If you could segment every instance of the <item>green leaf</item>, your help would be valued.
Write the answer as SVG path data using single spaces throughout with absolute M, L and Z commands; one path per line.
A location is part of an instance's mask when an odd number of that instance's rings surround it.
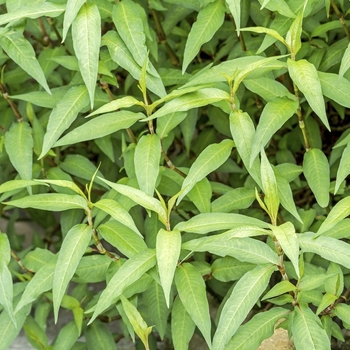
M 108 268 L 112 261 L 111 258 L 104 255 L 91 255 L 89 256 L 83 256 L 80 261 L 73 277 L 72 280 L 79 283 L 95 283 L 105 281 L 107 273 Z
M 23 180 L 17 179 L 19 180 L 11 180 L 6 182 L 1 185 L 0 186 L 0 193 L 2 193 L 14 191 L 16 190 L 25 188 L 29 186 L 34 186 L 41 185 L 50 186 L 45 183 L 41 183 L 35 180 Z
M 350 46 L 348 43 L 348 47 L 346 49 L 342 58 L 340 67 L 339 72 L 339 76 L 341 77 L 345 76 L 344 75 L 350 67 Z M 340 22 L 338 21 L 337 21 L 338 23 Z
M 2 305 L 4 309 L 10 317 L 12 321 L 14 326 L 17 327 L 16 320 L 13 310 L 13 285 L 12 276 L 10 271 L 5 261 L 6 260 L 0 260 L 0 304 Z
M 90 350 L 100 349 L 111 350 L 116 350 L 116 345 L 113 336 L 105 323 L 103 323 L 99 320 L 97 320 L 87 327 L 85 334 L 87 349 Z
M 73 320 L 62 327 L 59 332 L 55 341 L 53 348 L 53 350 L 66 349 L 71 349 L 76 343 L 79 337 L 79 331 L 74 321 L 75 320 Z M 88 332 L 85 332 L 85 338 L 87 333 Z M 89 341 L 86 342 L 90 343 Z
M 323 288 L 327 280 L 337 275 L 335 274 L 323 274 L 319 273 L 321 274 L 311 275 L 305 275 L 302 277 L 298 286 L 298 289 L 302 291 L 313 291 L 322 286 Z
M 0 45 L 7 54 L 14 62 L 31 76 L 50 94 L 50 90 L 47 84 L 46 79 L 44 73 L 35 56 L 34 50 L 32 46 L 23 36 L 19 31 L 17 31 L 1 29 L 0 32 Z
M 161 283 L 162 288 L 163 288 L 166 301 L 166 304 L 169 308 L 170 302 L 170 293 L 176 267 L 178 263 L 179 258 L 181 249 L 181 235 L 180 231 L 167 231 L 163 229 L 160 229 L 157 235 L 156 246 L 157 265 Z
M 298 61 L 294 61 L 290 59 L 287 60 L 289 74 L 293 81 L 301 92 L 303 93 L 306 99 L 310 106 L 313 110 L 319 117 L 323 123 L 327 128 L 330 132 L 330 127 L 326 113 L 324 100 L 322 94 L 322 90 L 320 80 L 318 77 L 317 71 L 314 65 L 304 59 Z
M 4 204 L 20 208 L 29 208 L 45 210 L 52 211 L 61 211 L 71 209 L 87 209 L 87 202 L 82 197 L 77 195 L 59 194 L 46 193 L 44 194 L 40 194 L 24 197 L 20 199 L 15 200 L 6 202 Z
M 86 197 L 82 190 L 72 181 L 62 180 L 48 180 L 50 179 L 40 180 L 39 179 L 34 181 L 39 182 L 43 182 L 43 184 L 47 183 L 52 185 L 66 188 L 71 190 L 78 194 L 82 197 L 86 199 Z
M 132 257 L 141 251 L 147 249 L 147 247 L 143 239 L 140 235 L 136 233 L 128 227 L 119 222 L 115 220 L 112 220 L 98 227 L 98 231 L 104 239 L 119 250 L 123 254 L 128 257 Z
M 250 31 L 256 33 L 263 33 L 267 34 L 271 36 L 285 45 L 288 46 L 285 40 L 276 30 L 268 28 L 258 26 L 256 27 L 248 27 L 240 29 L 240 31 Z M 232 1 L 234 0 L 230 0 Z
M 250 263 L 242 262 L 232 257 L 228 256 L 227 257 L 216 259 L 213 263 L 211 267 L 212 271 L 212 276 L 216 279 L 222 282 L 226 282 L 233 281 L 240 279 L 245 273 L 253 269 L 255 265 Z
M 90 325 L 94 321 L 96 317 L 114 303 L 119 296 L 123 293 L 124 289 L 136 281 L 156 264 L 156 255 L 155 250 L 148 249 L 142 251 L 125 262 L 117 271 L 101 294 L 92 317 L 89 322 Z
M 211 325 L 208 302 L 206 294 L 206 288 L 202 277 L 198 270 L 190 263 L 184 263 L 176 268 L 175 278 L 175 282 L 181 302 L 202 334 L 210 349 L 211 347 L 211 339 L 210 335 L 211 329 Z
M 74 50 L 79 64 L 79 68 L 90 97 L 91 109 L 93 108 L 95 89 L 98 70 L 99 53 L 101 40 L 101 18 L 96 4 L 86 3 L 80 9 L 78 14 L 72 24 L 72 34 Z
M 183 191 L 180 195 L 177 200 L 177 206 L 184 197 L 195 185 L 198 182 L 225 162 L 230 155 L 231 154 L 231 150 L 234 144 L 232 140 L 224 140 L 218 144 L 212 144 L 205 148 L 198 157 L 195 161 L 191 167 L 187 176 L 183 182 L 181 190 Z
M 189 343 L 193 335 L 196 326 L 191 317 L 183 305 L 179 296 L 177 296 L 175 300 L 172 308 L 171 317 L 171 325 L 172 339 L 174 346 L 175 350 L 189 350 Z
M 83 0 L 67 0 L 67 2 L 64 16 L 63 25 L 62 42 L 64 42 L 68 31 L 71 25 L 76 17 L 78 13 L 85 1 Z
M 303 251 L 308 252 L 315 253 L 328 260 L 337 263 L 346 267 L 350 269 L 350 263 L 349 259 L 350 253 L 350 249 L 349 244 L 331 237 L 324 236 L 320 236 L 315 239 L 315 234 L 311 232 L 301 234 L 297 234 L 298 238 L 299 244 Z
M 338 317 L 344 322 L 348 324 L 350 324 L 350 319 L 349 314 L 350 316 L 349 310 L 350 312 L 350 306 L 346 304 L 342 303 L 340 303 L 336 305 L 334 309 L 335 311 L 336 316 Z
M 121 108 L 126 108 L 131 107 L 131 106 L 140 104 L 140 102 L 135 98 L 131 96 L 126 96 L 119 99 L 115 100 L 114 100 L 104 105 L 88 115 L 87 117 L 90 117 L 99 114 L 104 114 L 109 112 L 116 111 Z
M 137 234 L 142 237 L 142 236 L 135 224 L 131 216 L 125 208 L 120 204 L 116 201 L 111 199 L 102 199 L 95 203 L 94 202 L 94 207 L 96 207 L 102 210 L 106 213 L 110 215 L 114 220 L 118 221 L 122 224 L 129 228 Z
M 58 254 L 58 259 L 54 273 L 53 288 L 52 287 L 55 322 L 57 322 L 59 308 L 69 282 L 73 276 L 81 258 L 89 245 L 92 233 L 91 227 L 85 224 L 77 224 L 67 234 L 61 246 L 60 252 Z
M 344 150 L 342 154 L 337 172 L 336 182 L 335 189 L 335 194 L 338 191 L 340 186 L 350 173 L 350 144 L 349 142 L 347 146 Z
M 144 192 L 149 196 L 153 196 L 156 183 L 159 172 L 159 165 L 161 154 L 161 145 L 159 137 L 155 134 L 149 134 L 141 137 L 138 142 L 135 149 L 134 163 L 135 167 L 136 176 L 139 186 L 140 190 Z
M 88 92 L 85 86 L 81 85 L 71 87 L 63 97 L 57 104 L 50 114 L 46 132 L 44 139 L 42 151 L 39 159 L 46 155 L 46 154 L 59 138 L 63 133 L 73 122 L 76 118 L 78 114 L 82 109 L 88 105 L 89 101 L 89 97 Z
M 293 116 L 296 111 L 298 106 L 298 102 L 285 97 L 283 98 L 277 98 L 270 102 L 268 102 L 264 108 L 260 117 L 258 126 L 257 126 L 253 140 L 250 156 L 250 160 L 249 165 L 252 166 L 254 161 L 256 157 L 259 153 L 261 149 L 268 143 L 271 138 L 283 125 L 286 122 Z
M 274 270 L 274 266 L 268 266 L 258 266 L 254 269 L 246 273 L 237 283 L 233 289 L 222 310 L 218 325 L 213 340 L 213 350 L 224 350 L 228 342 L 237 330 L 268 285 L 271 275 Z
M 19 174 L 23 180 L 32 180 L 33 146 L 32 130 L 30 126 L 27 122 L 19 122 L 13 124 L 9 131 L 6 132 L 5 137 L 5 145 L 6 151 L 9 157 L 12 164 Z
M 289 311 L 283 308 L 275 307 L 267 311 L 256 314 L 252 319 L 243 325 L 239 327 L 233 338 L 229 342 L 226 349 L 232 350 L 236 350 L 257 349 L 263 340 L 271 337 L 274 333 L 275 324 L 281 319 L 286 317 L 288 315 Z
M 271 225 L 270 227 L 282 249 L 293 265 L 298 278 L 300 277 L 299 272 L 299 247 L 296 232 L 295 234 L 295 229 L 292 223 L 287 222 L 279 226 L 275 226 Z
M 241 4 L 234 0 L 225 0 L 225 1 L 228 6 L 231 13 L 233 17 L 236 28 L 238 35 L 240 35 L 240 33 L 241 27 L 240 29 L 241 21 Z
M 212 189 L 209 180 L 205 178 L 198 182 L 197 182 L 190 192 L 187 195 L 190 201 L 196 206 L 200 213 L 207 213 L 211 211 L 210 208 L 210 202 L 212 195 Z
M 294 314 L 292 326 L 292 332 L 294 341 L 296 348 L 304 349 L 321 350 L 330 350 L 330 341 L 324 329 L 323 329 L 321 321 L 319 319 L 309 308 L 302 305 L 300 305 L 294 308 Z
M 301 47 L 301 43 L 302 25 L 305 7 L 307 3 L 307 1 L 305 1 L 303 8 L 298 14 L 292 23 L 291 26 L 286 35 L 286 42 L 288 47 L 291 54 L 292 59 L 295 59 L 296 54 L 298 53 Z
M 308 151 L 304 154 L 303 169 L 304 174 L 310 188 L 314 194 L 318 204 L 323 208 L 327 206 L 329 202 L 330 175 L 330 171 L 327 158 L 323 152 L 317 148 L 313 148 Z
M 88 121 L 82 125 L 76 128 L 63 137 L 54 144 L 55 147 L 67 145 L 85 141 L 102 137 L 113 133 L 119 130 L 128 128 L 134 124 L 134 123 L 142 118 L 144 118 L 144 114 L 140 113 L 136 113 L 128 111 L 122 110 L 124 111 L 115 112 L 102 115 Z
M 225 13 L 225 8 L 223 0 L 216 0 L 205 7 L 199 11 L 196 22 L 192 26 L 187 39 L 184 54 L 182 69 L 183 74 L 192 60 L 198 53 L 202 45 L 207 42 L 211 40 L 214 35 L 217 31 L 222 25 L 224 21 Z
M 4 261 L 7 266 L 9 264 L 11 257 L 11 250 L 10 243 L 8 237 L 5 233 L 1 233 L 0 231 L 0 261 Z
M 284 280 L 278 283 L 269 290 L 261 300 L 263 300 L 270 299 L 274 297 L 279 296 L 288 292 L 294 291 L 298 288 L 297 287 L 287 280 Z

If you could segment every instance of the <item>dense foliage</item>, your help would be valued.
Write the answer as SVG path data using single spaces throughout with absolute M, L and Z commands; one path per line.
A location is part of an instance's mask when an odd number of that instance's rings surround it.
M 288 330 L 297 350 L 330 349 L 333 339 L 344 340 L 341 329 L 350 329 L 350 242 L 350 192 L 347 177 L 350 172 L 350 137 L 349 120 L 350 94 L 350 35 L 346 18 L 350 5 L 346 0 L 53 0 L 0 0 L 1 129 L 0 178 L 2 220 L 8 223 L 5 233 L 0 233 L 0 349 L 7 349 L 23 328 L 31 345 L 37 349 L 117 349 L 120 338 L 132 338 L 140 348 L 156 349 L 158 341 L 175 350 L 187 350 L 194 333 L 199 333 L 211 350 L 256 349 L 263 339 L 270 337 L 277 323 Z M 52 311 L 57 321 L 60 308 L 71 310 L 72 321 L 64 325 L 51 345 L 45 332 L 47 320 Z M 33 221 L 43 229 L 29 238 L 16 233 L 16 222 Z

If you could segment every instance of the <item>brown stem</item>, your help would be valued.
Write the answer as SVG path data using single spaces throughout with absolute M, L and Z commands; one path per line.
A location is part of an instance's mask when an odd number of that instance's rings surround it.
M 13 111 L 19 123 L 23 121 L 23 119 L 20 113 L 17 108 L 17 107 L 9 97 L 9 96 L 3 84 L 0 81 L 0 89 L 2 94 L 4 98 L 9 104 Z
M 45 46 L 47 46 L 51 44 L 50 38 L 47 33 L 46 29 L 41 18 L 39 16 L 38 21 L 42 34 L 43 34 L 43 41 L 45 44 Z
M 166 162 L 169 168 L 173 170 L 186 179 L 187 175 L 177 168 L 176 167 L 171 161 L 166 154 L 162 146 L 162 155 Z
M 345 33 L 348 38 L 349 42 L 350 40 L 350 33 L 348 28 L 347 28 L 345 20 L 342 13 L 340 11 L 334 1 L 335 0 L 331 0 L 331 4 L 340 21 L 341 25 L 343 26 Z
M 11 255 L 17 262 L 24 272 L 28 274 L 31 278 L 34 275 L 32 271 L 28 270 L 23 264 L 21 261 L 20 257 L 11 249 Z
M 47 21 L 54 31 L 56 35 L 59 42 L 62 42 L 62 37 L 58 30 L 56 26 L 53 18 L 50 17 L 46 17 Z

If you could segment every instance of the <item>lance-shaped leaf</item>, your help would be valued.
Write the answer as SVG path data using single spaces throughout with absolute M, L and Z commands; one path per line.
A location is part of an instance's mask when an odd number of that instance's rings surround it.
M 187 176 L 184 181 L 182 185 L 182 192 L 178 198 L 177 205 L 184 197 L 195 185 L 198 182 L 225 162 L 230 155 L 232 148 L 234 144 L 232 140 L 224 140 L 218 144 L 212 144 L 203 150 L 191 167 Z
M 156 255 L 155 250 L 148 249 L 142 251 L 125 262 L 117 271 L 101 294 L 101 295 L 95 308 L 94 313 L 92 317 L 89 322 L 90 325 L 94 321 L 96 317 L 114 303 L 118 297 L 122 294 L 123 290 L 137 280 L 156 264 Z
M 304 59 L 296 61 L 289 59 L 287 61 L 289 73 L 293 81 L 301 92 L 303 93 L 310 106 L 313 110 L 319 117 L 323 123 L 327 128 L 330 132 L 330 128 L 328 120 L 325 109 L 325 103 L 323 98 L 321 85 L 320 81 L 318 77 L 317 71 L 314 65 Z
M 250 117 L 247 113 L 240 111 L 236 110 L 230 113 L 230 129 L 235 145 L 242 160 L 248 172 L 252 177 L 257 184 L 261 187 L 260 170 L 260 160 L 256 157 L 250 168 L 251 149 L 252 149 L 255 132 L 254 125 Z
M 53 287 L 52 290 L 55 322 L 57 322 L 59 308 L 69 282 L 73 276 L 81 258 L 89 245 L 92 233 L 91 227 L 85 224 L 77 224 L 67 234 L 61 246 L 60 252 L 58 254 L 57 262 L 54 273 Z
M 81 142 L 102 137 L 113 133 L 119 130 L 128 128 L 141 118 L 144 118 L 144 114 L 140 113 L 136 113 L 128 111 L 123 110 L 123 111 L 105 114 L 102 115 L 88 121 L 82 125 L 76 128 L 63 137 L 54 144 L 55 147 L 70 144 Z
M 166 214 L 165 210 L 161 204 L 159 200 L 147 195 L 143 192 L 139 190 L 132 187 L 126 185 L 116 184 L 104 179 L 100 178 L 100 179 L 112 188 L 118 192 L 128 197 L 135 202 L 140 205 L 147 209 L 154 211 L 158 214 L 160 218 L 166 221 Z
M 268 224 L 258 219 L 240 214 L 232 213 L 204 213 L 195 216 L 188 220 L 183 222 L 178 223 L 174 228 L 180 231 L 202 234 L 220 230 L 230 229 L 235 226 L 249 225 L 256 226 L 262 228 L 267 228 Z
M 9 157 L 12 164 L 19 174 L 23 180 L 32 180 L 33 147 L 33 143 L 32 130 L 30 126 L 27 122 L 19 122 L 13 124 L 9 131 L 6 132 L 5 137 L 5 145 L 6 151 Z
M 89 102 L 89 97 L 88 92 L 85 86 L 81 85 L 82 86 L 75 86 L 71 87 L 63 97 L 52 111 L 49 117 L 46 133 L 44 137 L 42 152 L 39 159 L 46 155 L 46 154 L 59 138 L 63 133 L 73 122 L 76 118 L 78 114 Z
M 83 4 L 85 3 L 85 0 L 67 0 L 66 8 L 64 16 L 63 25 L 62 42 L 64 42 L 68 31 L 73 21 L 76 17 Z
M 12 276 L 10 271 L 5 260 L 0 260 L 0 303 L 3 307 L 4 309 L 10 317 L 13 323 L 13 326 L 17 327 L 16 320 L 13 309 L 13 285 Z
M 146 244 L 142 238 L 132 230 L 126 226 L 115 220 L 111 220 L 106 223 L 98 227 L 98 231 L 105 240 L 115 247 L 122 253 L 127 257 L 131 257 L 135 255 L 141 251 L 147 249 Z
M 24 197 L 20 199 L 15 200 L 6 202 L 4 204 L 20 208 L 29 208 L 45 210 L 52 211 L 61 211 L 71 209 L 87 209 L 87 203 L 85 199 L 78 195 L 58 194 L 48 193 L 40 194 Z
M 261 149 L 268 143 L 271 138 L 283 125 L 287 120 L 289 120 L 296 111 L 298 106 L 298 102 L 285 97 L 283 98 L 278 98 L 266 104 L 260 117 L 259 122 L 253 140 L 250 157 L 250 161 L 249 165 L 252 166 L 254 161 L 256 157 L 259 153 Z
M 294 310 L 294 314 L 292 326 L 292 332 L 294 341 L 296 348 L 304 349 L 317 350 L 330 350 L 330 341 L 326 332 L 321 323 L 320 319 L 314 314 L 310 308 L 302 305 L 297 305 Z
M 99 114 L 104 114 L 109 112 L 116 111 L 121 108 L 126 108 L 131 107 L 131 106 L 140 104 L 140 102 L 135 98 L 131 96 L 126 96 L 119 99 L 115 100 L 114 100 L 104 105 L 88 115 L 87 117 L 90 117 Z
M 340 67 L 339 72 L 339 76 L 341 77 L 345 76 L 344 75 L 350 67 L 350 44 L 348 44 L 348 46 L 344 53 L 343 57 L 342 58 Z
M 93 108 L 95 89 L 98 70 L 99 53 L 101 40 L 101 20 L 98 8 L 95 4 L 85 3 L 81 8 L 72 25 L 72 34 L 74 50 L 79 64 L 79 68 L 85 84 L 89 93 L 91 108 Z
M 310 188 L 314 194 L 318 204 L 323 208 L 327 206 L 329 202 L 330 175 L 330 171 L 327 158 L 323 152 L 317 148 L 313 148 L 306 152 L 304 156 L 303 167 L 303 171 L 306 179 Z
M 341 184 L 346 178 L 350 173 L 350 144 L 349 142 L 347 146 L 344 150 L 341 157 L 340 162 L 337 173 L 335 189 L 335 193 L 337 192 Z
M 50 94 L 50 90 L 47 84 L 45 76 L 43 71 L 36 58 L 34 50 L 32 46 L 23 36 L 19 31 L 8 31 L 4 29 L 0 29 L 0 45 L 10 58 L 20 67 L 26 72 L 30 75 Z
M 142 236 L 135 224 L 131 216 L 127 210 L 120 204 L 116 201 L 111 199 L 102 199 L 95 203 L 94 202 L 94 207 L 96 207 L 102 210 L 106 213 L 108 214 L 114 219 L 119 222 L 128 227 L 140 236 L 142 237 Z
M 5 262 L 6 265 L 8 265 L 10 261 L 11 257 L 11 252 L 10 243 L 8 237 L 5 233 L 1 233 L 0 231 L 0 260 Z
M 211 325 L 208 302 L 206 294 L 206 289 L 204 281 L 198 270 L 190 263 L 185 263 L 176 268 L 175 281 L 179 296 L 183 305 L 190 316 L 201 332 L 210 349 L 211 347 L 211 336 L 210 338 Z
M 349 244 L 337 239 L 330 237 L 324 236 L 320 236 L 315 239 L 315 234 L 311 232 L 306 233 L 297 235 L 298 237 L 299 244 L 303 251 L 315 253 L 319 255 L 327 260 L 335 262 L 348 268 L 350 268 L 350 263 L 349 259 L 350 253 L 350 249 Z
M 153 196 L 156 183 L 159 172 L 159 165 L 161 154 L 161 144 L 158 135 L 154 134 L 150 134 L 146 135 L 143 135 L 139 140 L 135 148 L 135 152 L 134 161 L 136 176 L 140 190 L 144 192 L 149 196 Z
M 59 16 L 64 10 L 65 6 L 48 2 L 44 2 L 33 6 L 22 6 L 16 10 L 2 15 L 0 17 L 0 26 L 10 22 L 14 23 L 16 21 L 26 18 L 35 19 L 44 16 L 52 17 L 53 18 Z
M 278 31 L 274 30 L 274 29 L 257 26 L 258 27 L 248 27 L 240 29 L 240 31 L 250 31 L 256 33 L 263 33 L 267 34 L 271 36 L 282 43 L 287 46 L 287 44 L 284 38 L 280 35 Z M 234 0 L 230 0 L 233 2 L 234 2 Z
M 298 278 L 300 277 L 299 272 L 299 247 L 298 240 L 293 223 L 287 222 L 279 226 L 275 226 L 271 225 L 270 227 L 275 236 L 284 252 L 288 258 L 289 258 L 293 265 Z
M 73 181 L 63 180 L 50 180 L 48 179 L 42 180 L 38 179 L 40 180 L 34 180 L 40 183 L 41 182 L 53 185 L 66 188 L 71 190 L 75 192 L 84 198 L 86 198 L 84 193 L 83 192 Z
M 256 314 L 252 319 L 243 325 L 239 327 L 233 338 L 230 340 L 226 348 L 230 350 L 236 350 L 257 349 L 260 345 L 263 340 L 269 338 L 273 335 L 276 323 L 281 319 L 286 318 L 290 311 L 279 307 L 275 307 L 267 311 Z
M 100 320 L 96 320 L 96 321 L 86 328 L 85 334 L 87 347 L 88 350 L 98 349 L 115 350 L 116 346 L 113 336 L 105 323 L 101 322 Z
M 231 295 L 227 300 L 222 310 L 217 329 L 213 339 L 213 350 L 224 350 L 227 343 L 236 332 L 240 325 L 244 320 L 261 295 L 265 290 L 269 282 L 271 275 L 274 271 L 274 266 L 268 266 L 258 266 L 254 269 L 246 273 L 237 283 L 233 289 Z
M 158 268 L 161 284 L 163 288 L 167 306 L 169 307 L 170 303 L 170 292 L 175 271 L 179 259 L 181 247 L 181 236 L 180 231 L 175 230 L 169 232 L 161 228 L 157 235 L 156 244 L 156 248 L 157 262 Z
M 182 70 L 183 74 L 192 60 L 198 53 L 202 45 L 212 39 L 212 38 L 216 32 L 221 26 L 224 20 L 225 14 L 225 5 L 223 0 L 217 0 L 209 4 L 199 11 L 196 22 L 192 26 L 186 42 Z
M 231 13 L 233 17 L 238 35 L 240 35 L 241 16 L 241 3 L 234 0 L 225 0 L 225 1 L 228 6 Z
M 307 3 L 307 1 L 306 0 L 302 9 L 298 14 L 292 23 L 290 28 L 286 36 L 286 42 L 290 52 L 291 52 L 291 57 L 294 59 L 301 47 L 301 42 L 302 24 L 305 7 Z
M 80 337 L 80 333 L 78 328 L 74 320 L 73 320 L 61 327 L 58 334 L 53 347 L 53 350 L 64 349 L 69 349 L 73 347 L 76 343 L 79 337 Z M 89 342 L 89 346 L 92 343 L 88 340 L 86 341 Z M 85 337 L 87 332 L 84 333 Z

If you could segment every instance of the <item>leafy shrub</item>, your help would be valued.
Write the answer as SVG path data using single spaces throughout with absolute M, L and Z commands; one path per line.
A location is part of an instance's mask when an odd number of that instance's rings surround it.
M 120 338 L 129 336 L 147 349 L 156 349 L 156 339 L 177 349 L 187 349 L 196 328 L 211 350 L 256 349 L 264 338 L 270 337 L 278 320 L 292 335 L 296 349 L 330 349 L 332 337 L 343 341 L 342 328 L 350 329 L 350 307 L 347 303 L 350 289 L 350 191 L 346 179 L 350 172 L 349 116 L 350 98 L 350 36 L 344 16 L 349 12 L 349 1 L 339 0 L 200 0 L 124 0 L 120 1 L 98 0 L 1 0 L 0 30 L 1 94 L 1 197 L 3 217 L 8 220 L 6 233 L 0 233 L 0 304 L 0 349 L 7 349 L 23 327 L 32 346 L 38 349 L 115 349 Z M 45 332 L 47 319 L 52 310 L 56 321 L 61 307 L 72 311 L 72 321 L 62 328 L 51 346 Z M 13 225 L 23 219 L 41 225 L 44 234 L 34 234 L 28 247 Z M 112 333 L 106 324 L 121 324 L 122 334 Z M 215 306 L 209 305 L 208 298 L 220 304 L 214 317 Z

